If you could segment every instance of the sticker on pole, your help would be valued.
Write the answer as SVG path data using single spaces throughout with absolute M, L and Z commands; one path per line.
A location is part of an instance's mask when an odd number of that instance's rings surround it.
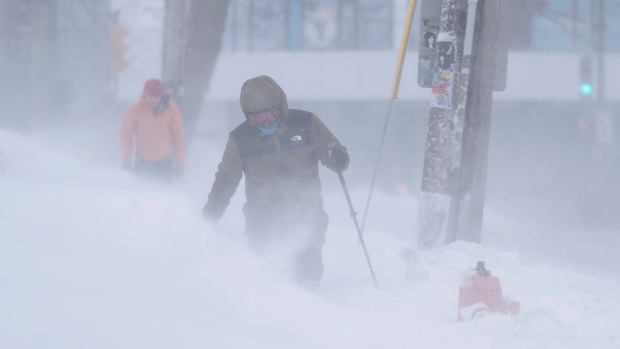
M 434 71 L 434 67 L 437 55 L 437 39 L 440 29 L 440 20 L 442 8 L 442 1 L 432 0 L 422 0 L 421 5 L 421 17 L 420 26 L 418 70 L 418 86 L 428 88 L 432 87 L 432 83 Z
M 437 43 L 437 47 L 438 53 L 435 65 L 432 86 L 431 107 L 435 107 L 447 109 L 452 108 L 454 74 L 455 54 L 456 50 L 453 42 L 447 41 L 442 41 Z

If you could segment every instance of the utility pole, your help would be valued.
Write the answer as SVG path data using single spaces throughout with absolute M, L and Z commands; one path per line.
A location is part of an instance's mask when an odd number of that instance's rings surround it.
M 467 212 L 468 206 L 461 207 L 462 199 L 460 181 L 462 142 L 465 125 L 465 113 L 467 105 L 467 97 L 470 79 L 469 78 L 472 66 L 473 39 L 474 37 L 475 21 L 477 13 L 478 0 L 468 0 L 467 20 L 464 44 L 463 61 L 461 69 L 461 80 L 457 110 L 457 122 L 455 128 L 455 137 L 456 141 L 451 171 L 452 179 L 452 188 L 451 192 L 452 196 L 448 220 L 446 243 L 455 242 L 459 237 L 459 227 L 467 224 L 463 217 L 462 212 Z
M 482 221 L 486 187 L 486 179 L 491 116 L 493 87 L 497 56 L 496 47 L 498 43 L 500 0 L 480 0 L 477 9 L 473 41 L 472 64 L 469 86 L 467 93 L 467 106 L 465 112 L 465 126 L 464 130 L 460 173 L 457 182 L 457 199 L 464 203 L 467 208 L 464 212 L 467 225 L 460 227 L 463 241 L 481 243 Z
M 436 42 L 437 53 L 433 67 L 432 87 L 430 113 L 426 143 L 423 174 L 418 215 L 418 246 L 423 249 L 430 249 L 441 246 L 446 243 L 447 225 L 451 202 L 452 188 L 451 182 L 455 152 L 460 142 L 455 135 L 455 128 L 457 124 L 461 71 L 467 11 L 467 0 L 444 0 L 442 4 L 440 26 Z
M 229 0 L 166 0 L 166 14 L 164 26 L 164 37 L 162 79 L 165 84 L 177 101 L 184 118 L 186 137 L 189 138 L 194 134 L 195 128 L 202 113 L 203 99 L 208 89 L 210 81 L 220 50 L 227 17 Z
M 507 45 L 504 33 L 500 35 L 500 17 L 506 23 L 507 7 L 500 8 L 501 0 L 444 0 L 441 15 L 441 27 L 438 35 L 437 52 L 432 79 L 432 92 L 423 177 L 418 216 L 418 246 L 423 249 L 431 249 L 456 240 L 462 240 L 480 243 L 484 203 L 493 91 L 502 91 L 506 86 Z M 428 71 L 422 63 L 418 70 L 418 84 L 424 87 L 428 79 Z M 432 56 L 432 52 L 421 51 L 420 61 Z M 445 53 L 450 51 L 451 44 L 455 49 L 455 55 L 451 57 Z M 432 27 L 423 23 L 423 29 L 430 33 Z

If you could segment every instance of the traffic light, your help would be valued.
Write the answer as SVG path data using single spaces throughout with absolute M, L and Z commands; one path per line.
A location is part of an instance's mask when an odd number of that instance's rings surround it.
M 581 58 L 580 67 L 580 84 L 579 89 L 581 97 L 587 98 L 591 97 L 593 93 L 592 70 L 592 60 L 590 56 L 585 56 Z
M 111 45 L 110 50 L 111 55 L 110 60 L 110 65 L 111 71 L 115 73 L 119 73 L 125 69 L 130 63 L 124 58 L 125 53 L 129 50 L 129 46 L 123 42 L 129 33 L 127 29 L 117 24 L 113 24 L 110 29 L 110 41 Z

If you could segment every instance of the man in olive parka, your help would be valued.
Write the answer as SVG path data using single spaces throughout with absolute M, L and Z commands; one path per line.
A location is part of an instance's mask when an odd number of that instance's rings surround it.
M 318 162 L 337 172 L 342 172 L 348 167 L 349 157 L 346 150 L 328 128 L 312 113 L 303 110 L 289 109 L 285 93 L 273 79 L 267 76 L 259 76 L 246 81 L 241 88 L 240 103 L 246 120 L 231 132 L 211 190 L 202 212 L 207 219 L 217 221 L 222 217 L 243 175 L 245 179 L 246 202 L 243 208 L 246 224 L 246 233 L 250 250 L 260 254 L 283 242 L 293 249 L 290 268 L 296 281 L 308 286 L 317 286 L 323 273 L 322 248 L 329 218 L 323 208 Z

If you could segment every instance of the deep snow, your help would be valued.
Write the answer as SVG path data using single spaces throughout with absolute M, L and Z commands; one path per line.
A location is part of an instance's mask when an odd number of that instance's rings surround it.
M 93 133 L 87 143 L 83 132 L 65 131 L 62 135 L 38 134 L 24 135 L 0 129 L 0 281 L 0 348 L 417 348 L 620 348 L 620 286 L 619 279 L 590 276 L 559 265 L 520 260 L 521 251 L 501 250 L 461 241 L 433 251 L 417 253 L 413 246 L 417 198 L 375 193 L 365 239 L 380 287 L 375 289 L 342 191 L 324 190 L 326 209 L 331 218 L 324 251 L 325 273 L 320 291 L 314 293 L 295 286 L 281 275 L 279 260 L 259 260 L 246 251 L 241 210 L 243 199 L 241 187 L 216 230 L 206 225 L 200 214 L 221 150 L 200 139 L 189 145 L 189 162 L 185 176 L 171 187 L 143 182 L 118 168 L 118 150 L 113 137 L 104 142 Z M 505 296 L 521 303 L 521 313 L 517 317 L 495 314 L 464 323 L 457 322 L 458 287 L 462 276 L 481 259 L 494 274 L 500 278 Z M 520 235 L 523 242 L 530 241 L 528 252 L 544 262 L 548 250 L 532 241 L 532 233 L 514 227 L 509 214 L 488 210 L 485 233 L 506 229 Z M 350 190 L 354 206 L 360 207 L 367 194 L 367 187 Z M 617 242 L 595 247 L 606 253 L 617 253 Z M 574 256 L 584 266 L 598 267 L 595 261 Z M 329 170 L 322 172 L 324 182 L 338 181 Z M 617 266 L 608 266 L 610 275 Z

